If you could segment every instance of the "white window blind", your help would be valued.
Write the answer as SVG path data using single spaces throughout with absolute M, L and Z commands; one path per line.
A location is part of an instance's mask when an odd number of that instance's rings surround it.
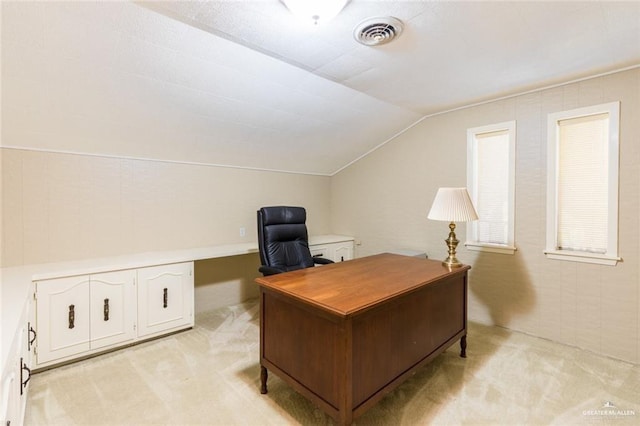
M 477 190 L 476 207 L 479 218 L 477 225 L 477 241 L 482 243 L 499 244 L 508 244 L 508 234 L 509 214 L 508 210 L 509 188 L 509 135 L 507 130 L 503 131 L 480 134 L 476 135 L 477 174 L 476 179 Z
M 467 223 L 467 240 L 464 245 L 470 250 L 485 251 L 507 254 L 513 254 L 515 250 L 515 147 L 516 121 L 495 124 L 473 128 L 467 130 L 467 185 L 473 202 L 480 220 Z
M 607 238 L 608 220 L 608 148 L 609 118 L 607 113 L 558 121 L 559 140 L 558 161 L 558 201 L 557 248 L 561 250 L 573 250 L 597 253 L 606 253 L 608 244 Z
M 620 102 L 604 104 L 553 113 L 548 115 L 547 166 L 547 210 L 545 255 L 550 259 L 592 263 L 614 266 L 620 259 L 618 255 L 618 203 Z

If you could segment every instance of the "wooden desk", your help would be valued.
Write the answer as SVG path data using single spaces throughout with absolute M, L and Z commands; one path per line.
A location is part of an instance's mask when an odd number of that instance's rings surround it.
M 467 266 L 450 270 L 437 261 L 391 254 L 382 254 L 339 263 L 255 279 L 261 291 L 261 393 L 267 393 L 267 370 L 271 371 L 326 412 L 341 424 L 347 425 L 414 373 L 418 369 L 460 339 L 461 356 L 465 356 L 467 325 Z

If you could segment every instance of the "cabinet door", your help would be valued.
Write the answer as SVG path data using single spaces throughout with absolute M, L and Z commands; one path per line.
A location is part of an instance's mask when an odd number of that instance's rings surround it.
M 90 329 L 89 276 L 70 277 L 40 281 L 36 283 L 37 304 L 36 313 L 37 317 L 38 345 L 37 360 L 38 364 L 81 353 L 90 349 Z
M 138 337 L 144 337 L 174 329 L 177 330 L 193 326 L 193 262 L 183 263 L 138 269 Z
M 126 270 L 101 274 L 91 275 L 90 284 L 90 296 L 91 302 L 90 315 L 91 319 L 90 336 L 91 340 L 90 345 L 91 349 L 100 348 L 134 339 L 135 335 L 134 325 L 136 304 L 135 284 L 136 270 Z
M 30 376 L 30 371 L 28 361 L 25 357 L 26 353 L 27 338 L 26 331 L 28 328 L 26 315 L 29 309 L 30 299 L 29 299 L 20 318 L 20 326 L 12 340 L 7 355 L 6 363 L 0 366 L 0 375 L 2 378 L 0 392 L 0 424 L 5 425 L 13 424 L 20 425 L 23 423 L 24 411 L 26 404 L 26 394 Z M 4 372 L 1 368 L 5 368 Z
M 353 259 L 353 242 L 348 242 L 346 243 L 341 243 L 335 244 L 334 253 L 334 261 L 339 262 Z
M 20 379 L 18 388 L 20 397 L 19 404 L 19 418 L 23 420 L 25 412 L 28 392 L 31 376 L 31 371 L 33 367 L 32 356 L 32 347 L 35 343 L 35 331 L 30 320 L 31 310 L 31 297 L 27 301 L 21 320 L 21 325 L 19 331 L 18 346 L 15 359 L 19 359 L 17 367 L 18 375 Z

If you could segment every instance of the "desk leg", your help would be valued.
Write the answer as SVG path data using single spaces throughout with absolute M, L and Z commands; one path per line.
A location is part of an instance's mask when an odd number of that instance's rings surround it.
M 461 350 L 460 355 L 461 357 L 466 358 L 467 336 L 465 335 L 461 337 L 460 342 L 460 346 Z
M 267 393 L 267 387 L 268 371 L 265 366 L 260 365 L 261 371 L 260 377 L 261 381 L 261 387 L 260 391 L 262 395 Z

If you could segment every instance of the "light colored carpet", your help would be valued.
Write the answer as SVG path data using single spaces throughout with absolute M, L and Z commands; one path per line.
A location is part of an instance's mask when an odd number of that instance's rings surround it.
M 198 315 L 195 329 L 161 339 L 37 374 L 32 377 L 25 425 L 141 425 L 154 424 L 197 425 L 332 425 L 332 420 L 271 373 L 269 379 L 269 394 L 261 395 L 259 391 L 259 312 L 257 300 Z M 457 343 L 355 421 L 359 425 L 495 425 L 640 424 L 640 366 L 601 357 L 585 351 L 499 328 L 469 323 L 467 359 L 459 358 Z

